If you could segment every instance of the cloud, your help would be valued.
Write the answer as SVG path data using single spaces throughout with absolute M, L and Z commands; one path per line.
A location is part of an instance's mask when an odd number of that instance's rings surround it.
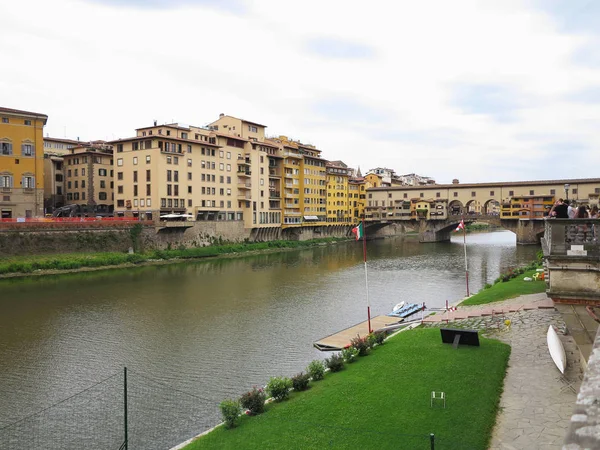
M 600 105 L 600 85 L 596 86 L 592 86 L 581 89 L 571 93 L 565 96 L 565 100 L 572 102 L 579 103 L 597 104 Z
M 485 115 L 498 122 L 512 122 L 516 121 L 518 112 L 521 107 L 521 95 L 513 88 L 508 86 L 489 84 L 477 84 L 457 83 L 450 88 L 451 92 L 451 105 L 462 110 L 465 114 Z
M 344 59 L 369 59 L 374 57 L 376 52 L 373 48 L 366 45 L 348 41 L 337 38 L 320 37 L 311 39 L 306 43 L 306 47 L 309 52 L 323 58 Z
M 332 97 L 320 99 L 316 101 L 312 104 L 312 109 L 314 113 L 319 115 L 326 120 L 343 123 L 361 124 L 375 124 L 387 121 L 388 116 L 384 110 L 372 107 L 360 101 L 350 97 L 343 97 Z
M 240 0 L 85 0 L 111 7 L 142 9 L 171 9 L 191 7 L 203 7 L 214 8 L 226 11 L 238 13 L 244 12 L 246 8 Z

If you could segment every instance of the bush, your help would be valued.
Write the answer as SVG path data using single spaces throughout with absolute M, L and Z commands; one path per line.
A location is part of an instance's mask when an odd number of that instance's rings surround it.
M 240 403 L 243 408 L 249 410 L 250 414 L 255 415 L 260 414 L 264 412 L 264 408 L 266 397 L 263 389 L 261 388 L 253 387 L 252 390 L 242 395 L 240 399 Z
M 330 369 L 331 372 L 336 372 L 341 371 L 344 367 L 344 358 L 339 354 L 333 354 L 330 358 L 326 359 L 325 362 L 326 366 Z
M 228 399 L 221 402 L 219 406 L 223 417 L 223 419 L 227 428 L 234 428 L 238 420 L 240 413 L 240 405 L 239 401 Z
M 357 337 L 352 339 L 351 342 L 351 346 L 355 348 L 358 352 L 359 356 L 364 356 L 368 355 L 370 349 L 369 345 L 368 338 L 362 338 L 358 334 Z
M 351 346 L 342 350 L 341 354 L 344 359 L 346 363 L 351 363 L 355 361 L 357 359 L 358 355 L 358 350 Z
M 292 382 L 290 378 L 284 377 L 271 377 L 266 387 L 268 394 L 276 400 L 279 401 L 285 400 L 289 395 L 289 392 L 292 387 Z
M 486 283 L 484 287 L 484 289 L 488 289 L 492 287 L 492 285 L 488 283 Z
M 291 378 L 292 384 L 292 386 L 295 391 L 303 391 L 308 389 L 308 388 L 310 377 L 309 373 L 305 374 L 301 371 L 300 373 Z
M 386 332 L 384 331 L 378 331 L 374 333 L 374 339 L 376 344 L 378 345 L 382 345 L 384 342 L 386 336 Z
M 322 361 L 317 360 L 313 360 L 308 366 L 307 371 L 311 378 L 315 381 L 320 380 L 324 378 L 325 370 L 324 366 L 322 362 Z

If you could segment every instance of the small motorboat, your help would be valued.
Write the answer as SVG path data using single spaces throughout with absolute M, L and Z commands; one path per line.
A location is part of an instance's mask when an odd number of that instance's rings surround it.
M 389 316 L 405 318 L 421 310 L 423 306 L 418 304 L 408 303 L 404 302 L 400 302 L 393 308 L 392 312 L 387 315 Z

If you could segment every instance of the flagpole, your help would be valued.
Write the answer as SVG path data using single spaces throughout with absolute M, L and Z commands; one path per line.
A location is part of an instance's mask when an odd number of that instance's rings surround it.
M 367 258 L 366 241 L 366 232 L 364 220 L 362 220 L 363 236 L 363 249 L 364 263 L 365 275 L 366 293 L 367 305 L 368 323 L 368 327 L 369 335 L 372 331 L 371 325 L 370 308 L 369 294 L 368 283 Z
M 470 296 L 469 287 L 468 265 L 467 255 L 466 244 L 466 225 L 464 225 L 464 219 L 460 219 L 463 220 L 463 242 L 465 263 L 466 283 L 466 292 L 468 298 Z

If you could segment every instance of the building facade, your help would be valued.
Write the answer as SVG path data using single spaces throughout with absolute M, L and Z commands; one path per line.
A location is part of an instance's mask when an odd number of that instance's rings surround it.
M 326 164 L 327 182 L 327 222 L 348 223 L 353 220 L 352 212 L 349 206 L 352 200 L 350 196 L 356 193 L 354 188 L 351 194 L 349 186 L 349 170 L 345 163 L 341 161 L 331 161 Z
M 0 107 L 0 218 L 26 218 L 44 216 L 44 164 L 43 141 L 43 128 L 47 121 L 47 115 L 31 112 Z
M 63 156 L 70 153 L 72 148 L 85 144 L 79 141 L 58 138 L 44 137 L 44 210 L 46 214 L 52 213 L 55 209 L 65 205 L 65 186 L 64 182 L 65 175 L 63 171 L 64 165 Z

